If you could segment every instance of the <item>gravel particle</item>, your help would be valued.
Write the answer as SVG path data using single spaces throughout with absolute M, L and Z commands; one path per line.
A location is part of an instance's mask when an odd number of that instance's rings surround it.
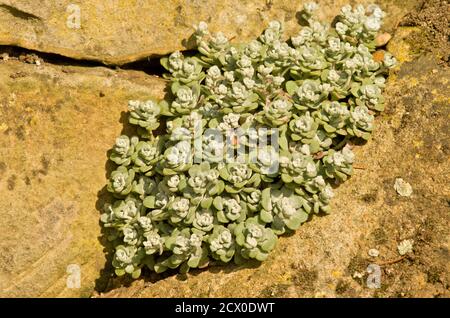
M 368 255 L 372 257 L 378 257 L 380 253 L 379 250 L 373 248 L 368 251 Z
M 411 196 L 411 195 L 413 191 L 411 185 L 407 182 L 405 181 L 401 178 L 397 178 L 395 181 L 394 188 L 400 196 L 404 196 L 407 197 Z

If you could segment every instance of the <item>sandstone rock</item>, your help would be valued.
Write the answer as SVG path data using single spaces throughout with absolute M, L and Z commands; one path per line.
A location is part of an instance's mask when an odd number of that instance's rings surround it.
M 296 14 L 306 1 L 274 0 L 153 0 L 149 1 L 139 0 L 128 1 L 122 0 L 87 0 L 75 4 L 72 0 L 62 0 L 57 2 L 50 0 L 35 1 L 25 0 L 0 0 L 0 45 L 14 45 L 43 52 L 54 53 L 77 59 L 86 59 L 99 61 L 109 64 L 122 64 L 135 61 L 149 56 L 167 54 L 174 51 L 192 48 L 192 43 L 186 40 L 193 32 L 192 26 L 203 20 L 209 23 L 211 31 L 222 31 L 230 38 L 235 37 L 234 41 L 245 41 L 259 35 L 272 19 L 284 21 L 287 35 L 294 35 L 299 29 Z M 384 29 L 392 29 L 400 20 L 404 14 L 416 6 L 421 0 L 401 1 L 386 0 L 380 1 L 383 8 L 389 12 Z M 350 1 L 347 0 L 319 0 L 323 18 L 331 19 L 337 14 L 340 7 Z M 360 0 L 361 4 L 373 3 L 373 0 Z
M 126 110 L 128 98 L 161 97 L 165 81 L 133 71 L 113 71 L 103 68 L 64 67 L 47 65 L 39 66 L 10 60 L 0 63 L 0 211 L 0 297 L 37 296 L 87 296 L 91 295 L 106 261 L 100 238 L 99 212 L 96 207 L 104 199 L 102 189 L 106 181 L 105 173 L 106 153 L 122 130 L 121 113 Z M 81 269 L 81 287 L 71 289 L 66 286 L 67 278 L 73 282 L 72 287 L 76 287 L 76 265 Z

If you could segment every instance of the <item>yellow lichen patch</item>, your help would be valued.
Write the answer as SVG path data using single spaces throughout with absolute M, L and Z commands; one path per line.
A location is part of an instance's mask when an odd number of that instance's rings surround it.
M 400 27 L 396 32 L 392 40 L 389 42 L 387 47 L 390 53 L 394 55 L 400 63 L 409 62 L 413 60 L 415 56 L 412 49 L 410 44 L 408 43 L 407 39 L 411 34 L 416 32 L 420 32 L 420 28 L 414 27 Z
M 418 148 L 422 147 L 424 143 L 423 140 L 417 140 L 413 141 L 413 143 L 414 147 Z
M 0 133 L 3 133 L 4 132 L 9 128 L 7 124 L 6 123 L 2 123 L 1 125 L 0 123 Z
M 342 277 L 342 272 L 338 270 L 334 270 L 332 273 L 332 277 L 337 279 Z

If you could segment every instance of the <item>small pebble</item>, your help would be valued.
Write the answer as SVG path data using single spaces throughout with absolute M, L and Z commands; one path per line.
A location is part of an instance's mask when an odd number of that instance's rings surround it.
M 382 62 L 384 60 L 385 52 L 386 51 L 380 50 L 377 51 L 372 54 L 373 58 L 376 62 Z
M 368 252 L 368 255 L 372 257 L 378 257 L 380 253 L 378 250 L 373 248 L 374 249 L 370 249 Z
M 404 196 L 407 197 L 411 196 L 411 195 L 413 191 L 411 185 L 407 182 L 405 181 L 401 178 L 397 178 L 395 181 L 394 188 L 400 196 Z
M 354 278 L 363 278 L 363 274 L 359 272 L 355 271 L 357 272 L 354 272 L 353 277 Z
M 388 33 L 382 33 L 377 36 L 375 40 L 376 47 L 380 47 L 384 46 L 391 40 L 392 36 Z

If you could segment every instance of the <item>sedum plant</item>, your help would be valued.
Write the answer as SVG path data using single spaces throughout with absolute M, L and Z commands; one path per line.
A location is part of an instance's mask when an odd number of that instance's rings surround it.
M 383 91 L 389 71 L 396 63 L 395 57 L 384 51 L 382 61 L 373 57 L 377 49 L 375 40 L 385 14 L 378 6 L 344 6 L 331 24 L 320 21 L 316 15 L 318 4 L 308 2 L 299 16 L 302 26 L 297 34 L 288 39 L 283 36 L 283 23 L 273 20 L 259 37 L 247 43 L 233 43 L 222 33 L 212 34 L 204 21 L 195 26 L 194 38 L 199 51 L 188 56 L 179 51 L 161 59 L 162 66 L 167 70 L 168 90 L 164 100 L 129 101 L 129 122 L 137 128 L 133 136 L 118 136 L 108 159 L 118 166 L 111 174 L 107 187 L 116 200 L 106 205 L 100 220 L 109 231 L 108 238 L 113 241 L 115 252 L 112 264 L 118 276 L 128 274 L 137 279 L 144 268 L 160 273 L 170 269 L 186 272 L 191 268 L 202 268 L 212 264 L 232 262 L 239 264 L 252 259 L 264 262 L 276 245 L 278 236 L 295 231 L 314 214 L 329 213 L 334 187 L 352 176 L 354 157 L 350 144 L 355 139 L 369 140 L 373 129 L 375 116 L 384 109 Z

